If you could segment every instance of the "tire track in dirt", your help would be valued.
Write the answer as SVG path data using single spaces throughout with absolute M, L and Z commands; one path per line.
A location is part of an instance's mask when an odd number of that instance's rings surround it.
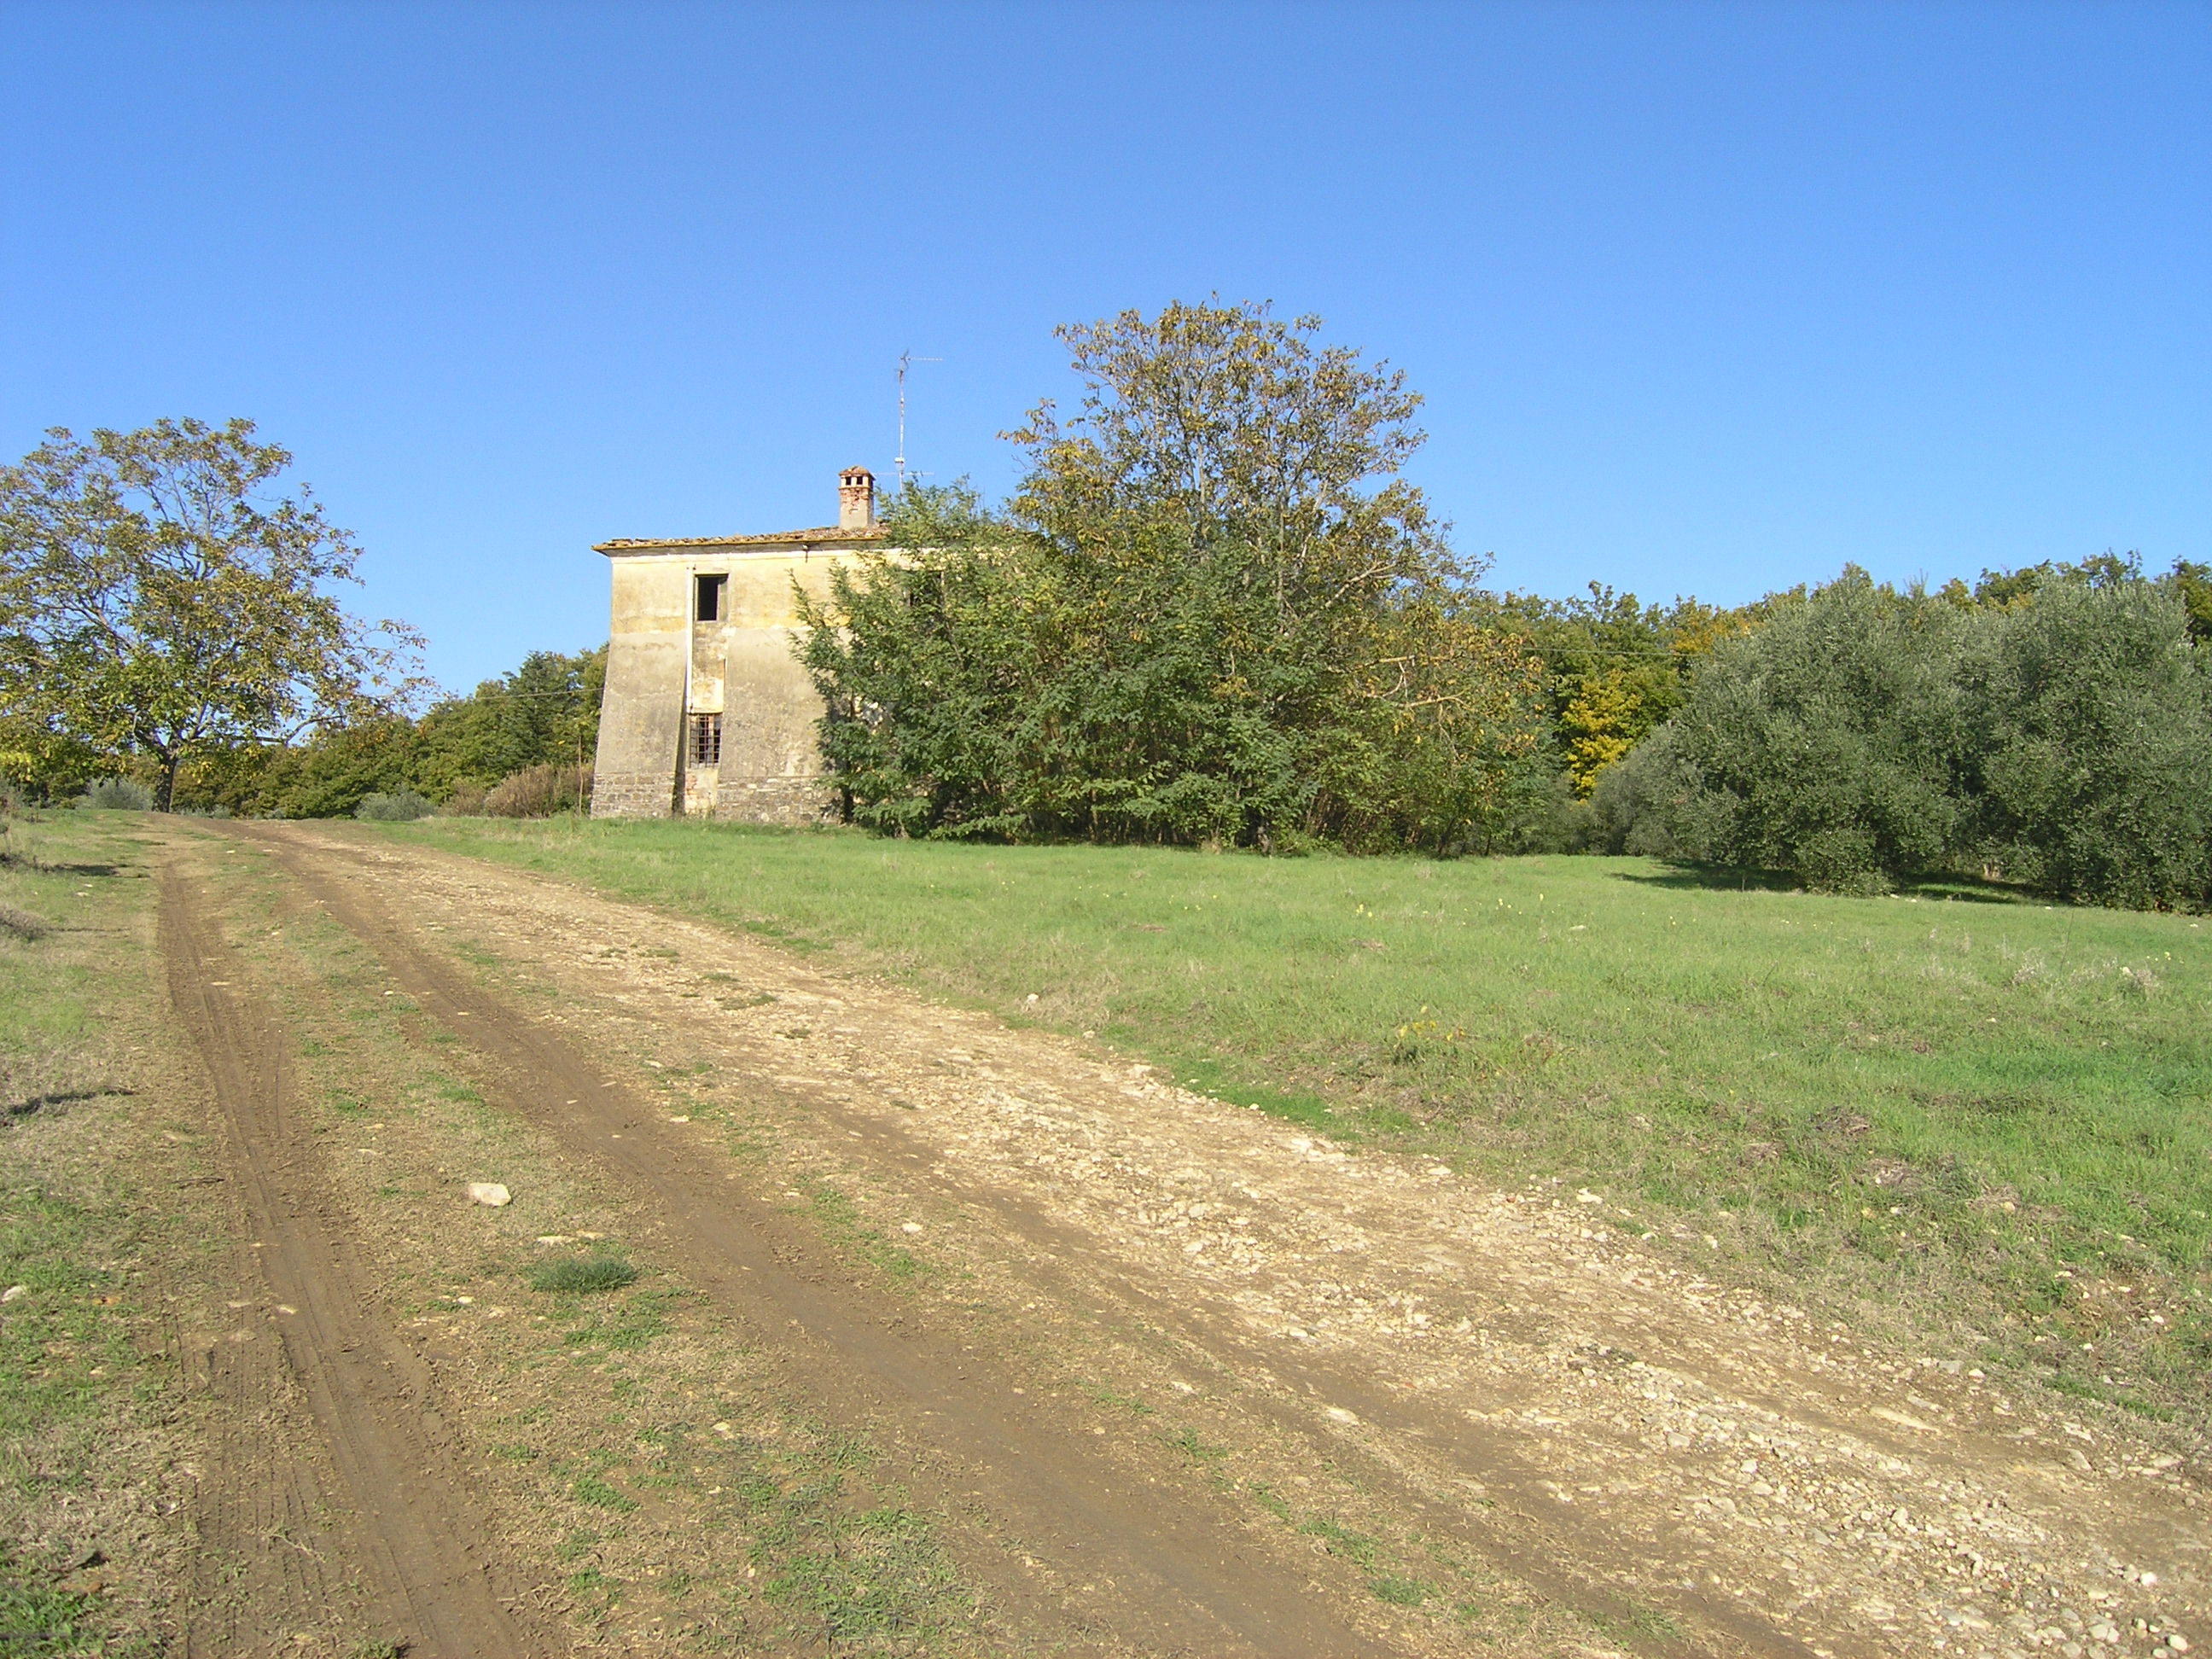
M 1115 1644 L 1159 1653 L 1353 1656 L 1393 1650 L 1338 1615 L 1327 1600 L 1160 1486 L 1133 1485 L 1118 1471 L 1004 1406 L 1005 1389 L 979 1385 L 988 1363 L 911 1319 L 911 1311 L 850 1282 L 850 1270 L 788 1217 L 733 1194 L 720 1161 L 702 1159 L 696 1146 L 658 1131 L 657 1114 L 555 1032 L 517 1011 L 416 943 L 408 927 L 354 883 L 335 877 L 286 832 L 243 825 L 232 831 L 260 845 L 329 915 L 366 943 L 404 991 L 484 1061 L 492 1098 L 639 1193 L 681 1252 L 685 1275 L 740 1316 L 808 1374 L 813 1403 L 832 1412 L 888 1419 L 962 1467 L 961 1494 L 983 1497 L 1006 1531 L 1041 1555 L 1080 1560 L 1096 1583 L 1112 1586 Z M 1034 1595 L 1034 1587 L 1008 1583 L 1015 1595 Z
M 1613 1553 L 1537 1465 L 1462 1417 L 1439 1418 L 1363 1368 L 1322 1356 L 1288 1358 L 1249 1340 L 1237 1310 L 1208 1297 L 1170 1297 L 1164 1287 L 1111 1273 L 1082 1231 L 1056 1223 L 1039 1204 L 1001 1190 L 967 1188 L 939 1165 L 932 1174 L 948 1189 L 988 1204 L 994 1219 L 1022 1243 L 1026 1283 L 1092 1320 L 1160 1331 L 1224 1369 L 1270 1385 L 1245 1407 L 1297 1442 L 1312 1460 L 1356 1461 L 1367 1484 L 1398 1492 L 1427 1532 L 1449 1537 L 1560 1607 L 1574 1608 L 1630 1649 L 1680 1653 L 1681 1642 L 1640 1634 L 1637 1622 L 1656 1606 L 1678 1617 L 1701 1653 L 1809 1659 L 1813 1647 L 1694 1584 L 1648 1583 L 1638 1560 Z M 702 1165 L 696 1144 L 659 1127 L 659 1111 L 616 1085 L 538 1020 L 517 1015 L 465 974 L 428 951 L 352 869 L 338 873 L 336 860 L 357 860 L 360 850 L 256 827 L 247 830 L 331 916 L 370 945 L 401 989 L 506 1073 L 508 1101 L 539 1123 L 562 1131 L 587 1152 L 627 1170 L 665 1201 L 669 1215 L 713 1217 L 732 1204 L 720 1159 Z M 777 1310 L 867 1364 L 911 1363 L 916 1334 L 899 1308 L 868 1308 L 857 1285 L 848 1300 L 860 1322 L 825 1328 L 813 1288 L 794 1303 L 772 1283 Z M 780 1213 L 753 1210 L 743 1224 L 813 1287 L 848 1274 Z M 1382 1454 L 1316 1429 L 1320 1401 L 1346 1410 L 1389 1440 Z M 1219 1635 L 1158 1626 L 1118 1626 L 1117 1631 L 1152 1651 L 1189 1644 L 1198 1651 L 1221 1651 Z M 918 1169 L 938 1163 L 936 1151 L 880 1121 L 868 1123 L 887 1156 Z M 864 1121 L 786 1076 L 772 1082 L 832 1125 L 850 1130 Z M 1151 1493 L 1141 1494 L 1135 1525 L 1160 1532 L 1186 1565 L 1193 1558 Z M 1494 1500 L 1483 1510 L 1434 1502 L 1434 1492 L 1467 1485 L 1473 1475 Z M 1016 1527 L 1048 1537 L 1069 1516 L 1016 1507 Z M 1282 1632 L 1258 1644 L 1261 1652 L 1355 1652 L 1344 1634 L 1310 1649 L 1285 1647 Z M 1072 1480 L 1097 1480 L 1094 1464 L 1054 1451 Z M 963 1357 L 947 1353 L 941 1374 L 956 1390 L 966 1379 Z M 940 1407 L 916 1404 L 933 1439 L 945 1433 Z M 888 1345 L 870 1328 L 878 1322 L 902 1333 Z M 740 1297 L 759 1294 L 757 1280 L 727 1284 Z M 1003 1429 L 985 1425 L 984 1448 L 1000 1443 Z M 735 1256 L 747 1272 L 762 1269 L 763 1257 Z
M 483 1553 L 490 1528 L 469 1500 L 460 1459 L 452 1455 L 422 1364 L 371 1315 L 343 1244 L 325 1225 L 312 1148 L 288 1106 L 282 1028 L 246 991 L 198 884 L 172 859 L 161 870 L 160 934 L 171 1001 L 204 1066 L 230 1141 L 230 1164 L 255 1240 L 240 1274 L 260 1279 L 276 1310 L 284 1361 L 310 1408 L 337 1479 L 328 1483 L 287 1454 L 283 1437 L 265 1432 L 271 1360 L 235 1358 L 237 1348 L 267 1349 L 262 1342 L 221 1343 L 203 1359 L 204 1384 L 218 1400 L 219 1439 L 198 1505 L 203 1564 L 216 1565 L 244 1556 L 263 1564 L 242 1611 L 201 1620 L 187 1641 L 190 1654 L 234 1653 L 278 1638 L 288 1610 L 316 1605 L 357 1572 L 369 1581 L 368 1618 L 421 1659 L 520 1659 L 562 1650 L 554 1632 L 520 1631 L 495 1594 Z
M 485 994 L 415 941 L 431 916 L 483 939 L 535 980 L 583 1002 L 524 1024 L 651 1042 L 671 1060 L 710 1056 L 812 1124 L 826 1146 L 951 1201 L 978 1224 L 968 1255 L 1005 1273 L 998 1291 L 1053 1297 L 1065 1313 L 1164 1332 L 1184 1357 L 1232 1383 L 1244 1420 L 1269 1419 L 1315 1461 L 1350 1461 L 1425 1532 L 1468 1540 L 1501 1568 L 1610 1631 L 1613 1645 L 1677 1653 L 2011 1653 L 2063 1644 L 2061 1613 L 2192 1630 L 2205 1535 L 2192 1486 L 2109 1425 L 2094 1471 L 2079 1451 L 2090 1436 L 2058 1413 L 1893 1353 L 1860 1360 L 1820 1328 L 1640 1255 L 1595 1208 L 1478 1191 L 1411 1160 L 1344 1154 L 1179 1091 L 1095 1050 L 821 973 L 756 942 L 501 866 L 300 830 L 253 831 L 294 869 L 381 918 L 386 945 L 446 975 L 447 1029 L 467 1036 Z M 599 1152 L 726 1179 L 727 1159 L 643 1103 L 598 1122 Z M 723 1010 L 693 1000 L 708 979 L 773 994 Z M 1645 1638 L 1622 1626 L 1639 1606 L 1677 1615 L 1681 1633 Z M 1473 1317 L 1447 1329 L 1450 1301 L 1470 1296 Z M 602 944 L 637 954 L 593 961 Z
M 188 1395 L 209 1403 L 206 1464 L 191 1495 L 195 1548 L 182 1648 L 186 1659 L 217 1659 L 282 1641 L 313 1624 L 389 1625 L 392 1612 L 385 1598 L 368 1607 L 355 1564 L 363 1557 L 358 1527 L 327 1450 L 299 1435 L 296 1418 L 305 1408 L 280 1343 L 243 1322 L 216 1337 L 185 1340 L 179 1350 L 181 1381 Z M 262 1279 L 253 1252 L 236 1249 L 226 1288 L 246 1289 Z

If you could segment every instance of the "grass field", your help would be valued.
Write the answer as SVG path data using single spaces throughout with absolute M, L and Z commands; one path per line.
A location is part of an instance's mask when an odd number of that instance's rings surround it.
M 152 1522 L 164 1472 L 143 1452 L 154 1426 L 173 1409 L 164 1368 L 146 1359 L 132 1338 L 146 1317 L 143 1262 L 155 1255 L 182 1261 L 192 1246 L 146 1198 L 142 1187 L 175 1188 L 151 1127 L 139 1121 L 130 1082 L 157 1023 L 159 989 L 143 921 L 150 884 L 125 814 L 70 814 L 33 830 L 0 817 L 0 1653 L 149 1653 L 161 1614 L 164 1545 Z M 96 1542 L 122 1559 L 111 1563 L 86 1547 Z
M 1500 1183 L 1556 1182 L 1644 1206 L 1652 1231 L 1692 1257 L 1835 1310 L 1846 1305 L 1996 1363 L 2034 1364 L 2052 1387 L 2154 1415 L 2199 1415 L 2212 1345 L 2212 940 L 2200 919 L 2040 905 L 1991 890 L 1942 888 L 1865 900 L 1722 884 L 1647 860 L 1569 858 L 1486 860 L 1274 859 L 1138 848 L 985 848 L 694 824 L 436 820 L 379 830 L 520 865 L 754 932 L 1025 1021 L 1099 1037 L 1221 1096 L 1311 1122 L 1351 1142 L 1425 1151 Z

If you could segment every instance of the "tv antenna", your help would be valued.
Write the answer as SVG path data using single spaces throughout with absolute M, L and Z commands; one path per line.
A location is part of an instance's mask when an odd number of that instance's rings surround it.
M 902 491 L 905 487 L 908 478 L 907 461 L 904 453 L 906 432 L 906 383 L 910 365 L 918 362 L 941 362 L 943 359 L 936 357 L 916 357 L 908 350 L 902 350 L 897 369 L 898 443 L 895 463 Z

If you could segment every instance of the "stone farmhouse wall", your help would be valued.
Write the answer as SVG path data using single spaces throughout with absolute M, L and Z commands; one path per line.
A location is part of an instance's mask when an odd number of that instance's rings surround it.
M 777 535 L 616 541 L 598 546 L 611 562 L 611 643 L 591 811 L 595 817 L 663 817 L 683 812 L 785 825 L 819 821 L 836 809 L 819 759 L 816 726 L 823 705 L 793 651 L 799 633 L 794 590 L 825 597 L 831 571 L 883 542 L 872 513 L 872 478 L 856 467 L 842 475 L 840 525 Z

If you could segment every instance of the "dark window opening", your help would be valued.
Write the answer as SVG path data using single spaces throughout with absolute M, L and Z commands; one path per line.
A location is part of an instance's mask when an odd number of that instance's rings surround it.
M 726 575 L 701 575 L 695 578 L 696 594 L 695 617 L 700 623 L 716 623 L 723 620 L 725 598 L 727 579 Z
M 691 715 L 690 725 L 690 759 L 691 766 L 699 767 L 719 765 L 721 747 L 722 720 L 720 714 L 698 714 Z

